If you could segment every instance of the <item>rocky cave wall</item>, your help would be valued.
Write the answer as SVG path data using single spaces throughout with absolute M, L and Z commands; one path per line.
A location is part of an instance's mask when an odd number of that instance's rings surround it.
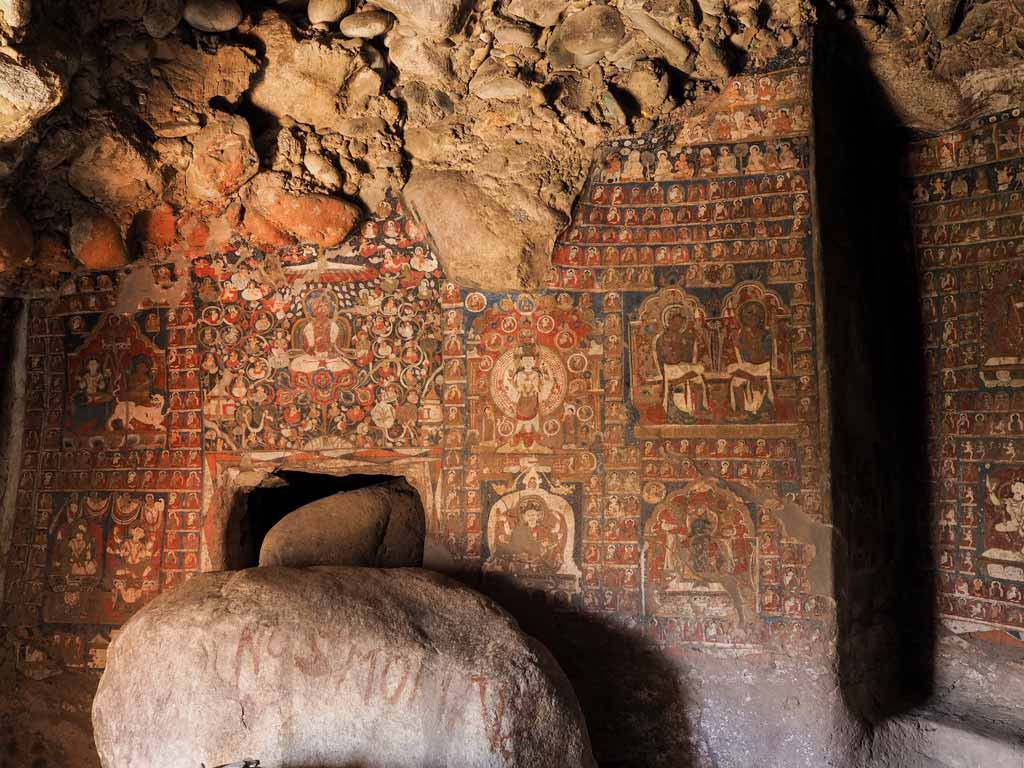
M 937 131 L 972 115 L 1008 108 L 1021 100 L 1022 9 L 1019 0 L 914 0 L 823 3 L 737 0 L 704 2 L 537 0 L 353 3 L 348 0 L 84 0 L 5 0 L 0 6 L 0 195 L 5 205 L 0 227 L 0 272 L 28 266 L 35 275 L 84 263 L 93 268 L 115 267 L 137 252 L 140 237 L 133 230 L 159 202 L 180 210 L 225 209 L 230 201 L 244 202 L 248 226 L 264 237 L 304 239 L 268 210 L 283 188 L 288 192 L 328 194 L 370 212 L 390 192 L 406 191 L 406 199 L 427 217 L 452 279 L 499 289 L 540 287 L 553 242 L 568 220 L 596 148 L 615 135 L 644 133 L 668 115 L 682 116 L 720 89 L 727 77 L 794 47 L 801 30 L 826 8 L 858 33 L 871 54 L 868 74 L 883 85 L 903 123 Z M 328 213 L 344 221 L 354 209 L 334 205 Z M 494 257 L 486 271 L 479 270 L 481 252 Z M 245 185 L 262 168 L 260 181 Z
M 233 497 L 275 470 L 406 476 L 428 510 L 428 563 L 498 597 L 559 659 L 580 695 L 601 765 L 666 765 L 977 764 L 977 754 L 1011 761 L 1021 713 L 1001 682 L 1020 678 L 1014 507 L 1016 209 L 1020 188 L 1018 3 L 822 6 L 813 54 L 804 26 L 816 10 L 799 5 L 586 3 L 412 4 L 282 3 L 276 8 L 150 1 L 71 4 L 0 3 L 9 47 L 0 52 L 15 98 L 7 97 L 0 254 L 5 292 L 27 301 L 24 424 L 10 426 L 20 463 L 4 500 L 6 675 L 18 705 L 3 712 L 8 765 L 95 765 L 87 712 L 98 669 L 117 626 L 154 595 L 222 563 Z M 907 126 L 927 131 L 911 148 Z M 931 411 L 918 416 L 927 381 Z

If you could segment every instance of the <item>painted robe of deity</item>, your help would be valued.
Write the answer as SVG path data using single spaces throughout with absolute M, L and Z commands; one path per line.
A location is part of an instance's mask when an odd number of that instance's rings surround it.
M 89 357 L 84 368 L 76 377 L 76 387 L 73 399 L 74 422 L 78 428 L 97 427 L 105 423 L 111 412 L 113 401 L 111 381 L 112 374 L 109 368 L 102 365 L 97 357 Z
M 515 404 L 515 427 L 512 438 L 513 443 L 521 443 L 529 447 L 538 437 L 541 431 L 541 401 L 549 395 L 554 384 L 553 378 L 537 364 L 537 359 L 531 352 L 526 352 L 515 367 L 507 373 L 506 390 Z
M 69 591 L 98 582 L 100 575 L 100 553 L 102 545 L 102 530 L 96 525 L 89 522 L 82 514 L 77 499 L 70 499 L 66 505 L 53 538 L 51 554 L 50 577 L 51 585 L 61 591 Z
M 312 303 L 310 319 L 301 327 L 296 341 L 301 353 L 291 360 L 290 368 L 294 371 L 309 374 L 321 369 L 325 369 L 335 373 L 352 370 L 352 365 L 341 353 L 341 348 L 349 341 L 344 336 L 342 325 L 333 316 L 333 306 L 329 300 L 321 298 Z
M 757 301 L 748 301 L 739 308 L 739 327 L 733 338 L 736 361 L 727 367 L 727 372 L 730 376 L 730 405 L 734 413 L 750 416 L 760 413 L 766 402 L 773 403 L 772 363 L 774 354 L 774 338 L 767 324 L 766 310 L 763 304 Z
M 655 341 L 655 350 L 663 382 L 663 407 L 668 413 L 670 393 L 673 404 L 683 413 L 692 417 L 696 412 L 707 408 L 707 390 L 704 378 L 705 367 L 701 361 L 704 354 L 702 333 L 694 326 L 693 320 L 680 311 L 670 315 L 665 328 Z

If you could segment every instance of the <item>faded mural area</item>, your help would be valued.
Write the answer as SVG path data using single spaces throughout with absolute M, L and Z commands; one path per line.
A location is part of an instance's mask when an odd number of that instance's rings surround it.
M 931 407 L 933 497 L 936 508 L 941 612 L 959 632 L 974 632 L 1005 628 L 1019 637 L 1024 625 L 1024 480 L 1019 457 L 1024 449 L 1024 389 L 1022 303 L 1024 240 L 1024 146 L 1020 109 L 972 121 L 961 128 L 914 144 L 912 157 L 915 234 L 920 259 Z

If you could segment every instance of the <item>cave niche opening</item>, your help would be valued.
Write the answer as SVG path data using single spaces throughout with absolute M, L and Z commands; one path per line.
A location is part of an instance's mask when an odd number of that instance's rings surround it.
M 269 531 L 287 515 L 308 504 L 336 494 L 354 491 L 396 481 L 408 484 L 401 476 L 382 474 L 357 474 L 339 475 L 309 471 L 279 470 L 268 475 L 255 486 L 237 489 L 232 498 L 224 538 L 224 570 L 235 570 L 258 566 L 261 546 Z M 417 490 L 416 495 L 422 510 L 422 500 Z

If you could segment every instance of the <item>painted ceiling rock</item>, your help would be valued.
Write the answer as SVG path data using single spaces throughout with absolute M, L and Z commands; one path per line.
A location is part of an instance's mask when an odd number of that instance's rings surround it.
M 417 569 L 316 568 L 262 568 L 200 575 L 146 607 L 127 624 L 113 646 L 92 708 L 97 747 L 104 768 L 140 765 L 221 765 L 249 756 L 267 765 L 360 765 L 369 768 L 412 768 L 425 765 L 590 768 L 595 765 L 581 711 L 566 678 L 545 648 L 524 633 L 495 603 L 441 576 Z M 161 696 L 138 696 L 140 690 L 161 691 Z
M 385 567 L 389 568 L 422 566 L 425 529 L 424 511 L 417 494 L 405 480 L 399 479 L 356 490 L 334 494 L 301 507 L 288 514 L 268 532 L 260 551 L 259 562 L 260 566 L 286 566 L 297 567 L 325 565 Z M 308 333 L 312 338 L 314 331 L 310 325 Z
M 116 222 L 104 214 L 96 212 L 84 214 L 77 218 L 70 232 L 70 245 L 73 253 L 80 263 L 89 269 L 115 269 L 127 265 L 128 255 L 121 231 Z
M 128 220 L 137 212 L 156 205 L 162 190 L 161 178 L 145 156 L 138 150 L 128 138 L 116 132 L 105 132 L 94 141 L 88 144 L 72 163 L 68 173 L 68 180 L 72 187 L 116 218 Z
M 538 201 L 512 196 L 500 197 L 477 183 L 478 179 L 466 174 L 455 172 L 416 170 L 402 193 L 405 201 L 432 237 L 437 256 L 446 275 L 458 284 L 466 287 L 497 291 L 510 288 L 525 289 L 538 286 L 545 277 L 555 235 L 560 227 L 557 213 Z
M 361 215 L 359 209 L 350 202 L 323 194 L 295 194 L 284 188 L 283 180 L 279 174 L 263 173 L 253 179 L 244 198 L 246 205 L 279 230 L 301 241 L 314 243 L 324 247 L 334 247 L 340 245 L 352 230 Z

